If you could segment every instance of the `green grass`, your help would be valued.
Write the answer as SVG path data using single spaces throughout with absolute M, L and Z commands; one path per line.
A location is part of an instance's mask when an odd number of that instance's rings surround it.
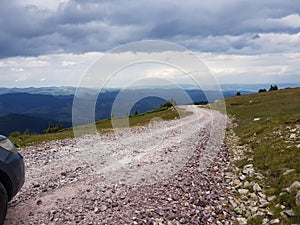
M 185 116 L 191 114 L 191 113 L 180 109 L 171 107 L 172 108 L 162 107 L 164 108 L 159 108 L 148 112 L 143 114 L 138 115 L 129 117 L 129 127 L 142 126 L 147 125 L 154 118 L 160 118 L 163 120 L 171 120 L 179 117 L 179 111 L 181 116 Z M 58 140 L 70 138 L 74 138 L 73 128 L 68 128 L 56 133 L 41 134 L 23 135 L 17 136 L 19 135 L 13 135 L 9 137 L 12 142 L 18 147 L 25 146 L 30 146 L 54 140 Z M 113 132 L 111 119 L 105 119 L 96 122 L 96 127 L 98 132 L 103 134 L 109 132 Z M 114 120 L 118 120 L 117 118 Z
M 247 144 L 252 151 L 247 153 L 247 156 L 253 158 L 253 164 L 265 177 L 263 182 L 268 196 L 274 195 L 279 196 L 282 189 L 288 187 L 296 180 L 300 181 L 300 149 L 297 149 L 297 144 L 300 144 L 300 139 L 298 131 L 300 130 L 300 88 L 294 88 L 249 95 L 237 96 L 231 98 L 225 99 L 226 103 L 227 113 L 234 116 L 235 121 L 238 125 L 234 130 L 240 138 L 242 144 Z M 300 215 L 299 210 L 295 203 L 295 194 L 287 194 L 279 197 L 274 203 L 271 203 L 270 207 L 273 211 L 276 217 L 280 218 L 280 211 L 275 205 L 279 203 L 284 204 L 289 208 L 294 209 L 297 213 L 297 217 L 292 218 L 285 220 L 283 218 L 283 224 L 300 223 Z M 282 174 L 289 169 L 295 169 L 295 171 L 287 175 Z M 246 161 L 236 162 L 241 167 L 249 162 Z M 296 139 L 290 139 L 290 133 L 296 133 Z M 254 121 L 254 118 L 260 118 L 260 121 Z

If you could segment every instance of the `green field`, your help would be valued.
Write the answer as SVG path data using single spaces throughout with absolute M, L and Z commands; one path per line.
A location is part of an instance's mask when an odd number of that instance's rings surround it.
M 300 206 L 296 206 L 295 199 L 296 189 L 291 193 L 283 192 L 282 189 L 288 187 L 295 181 L 300 181 L 300 149 L 298 145 L 300 144 L 300 88 L 294 88 L 255 94 L 234 97 L 226 99 L 227 113 L 235 117 L 234 121 L 238 126 L 233 129 L 240 138 L 241 145 L 245 144 L 249 146 L 251 151 L 244 153 L 249 157 L 253 158 L 253 164 L 265 177 L 263 183 L 267 196 L 277 195 L 276 200 L 271 203 L 269 207 L 273 212 L 275 218 L 280 218 L 283 224 L 287 224 L 300 223 Z M 280 215 L 281 210 L 278 204 L 283 205 L 288 209 L 293 209 L 296 213 L 296 217 L 282 218 Z M 237 163 L 240 168 L 249 163 L 245 160 Z M 287 174 L 283 174 L 288 170 L 292 171 Z
M 160 107 L 160 108 L 150 111 L 146 113 L 133 116 L 129 117 L 129 127 L 142 126 L 147 125 L 154 118 L 159 118 L 163 120 L 171 120 L 179 117 L 178 109 L 180 111 L 180 115 L 183 116 L 190 114 L 190 113 L 182 110 L 176 107 L 169 107 L 171 108 L 164 107 Z M 53 140 L 59 140 L 69 138 L 73 138 L 74 136 L 73 132 L 73 128 L 68 128 L 55 133 L 40 134 L 24 135 L 13 135 L 9 137 L 12 141 L 17 147 L 26 146 L 30 146 Z M 105 119 L 96 122 L 96 127 L 99 133 L 105 133 L 113 131 L 112 126 L 111 119 Z M 84 129 L 84 126 L 81 127 Z M 117 118 L 114 120 L 118 120 Z

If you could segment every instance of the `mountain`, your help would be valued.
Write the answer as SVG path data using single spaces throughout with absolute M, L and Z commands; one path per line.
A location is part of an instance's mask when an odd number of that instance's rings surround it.
M 0 95 L 0 116 L 11 114 L 19 114 L 28 115 L 61 122 L 71 122 L 70 114 L 72 109 L 73 95 L 59 96 L 46 95 L 38 94 L 16 93 L 10 93 L 8 94 Z
M 60 123 L 63 127 L 69 127 L 72 125 L 69 123 L 63 123 L 52 120 L 49 120 L 41 118 L 26 115 L 16 114 L 10 114 L 0 117 L 0 133 L 4 135 L 8 135 L 11 133 L 15 131 L 20 131 L 18 132 L 22 133 L 27 129 L 31 132 L 42 133 L 44 129 L 45 131 L 48 127 L 50 121 L 55 126 Z
M 237 91 L 227 91 L 223 92 L 217 91 L 185 90 L 179 89 L 141 89 L 117 90 L 104 90 L 98 95 L 96 89 L 90 89 L 84 88 L 76 91 L 81 94 L 76 95 L 76 101 L 79 102 L 75 110 L 79 115 L 76 125 L 91 123 L 97 120 L 109 118 L 112 114 L 112 108 L 116 109 L 113 113 L 116 117 L 132 114 L 136 111 L 143 113 L 154 109 L 168 100 L 173 99 L 179 104 L 189 104 L 195 102 L 212 102 L 222 97 L 222 93 L 226 97 L 235 95 Z M 75 92 L 75 88 L 70 87 L 62 90 L 49 87 L 51 88 L 28 88 L 27 91 L 38 92 L 34 94 L 18 92 L 13 92 L 17 89 L 12 89 L 7 93 L 0 95 L 0 118 L 2 122 L 0 125 L 0 129 L 2 133 L 6 134 L 12 131 L 18 131 L 23 132 L 27 127 L 32 132 L 38 133 L 47 128 L 49 121 L 54 121 L 55 124 L 59 123 L 64 125 L 64 127 L 72 125 L 72 115 L 74 95 L 59 95 L 45 94 L 47 90 L 56 93 L 68 93 Z M 85 112 L 91 107 L 95 107 L 95 113 L 91 115 Z M 32 120 L 32 124 L 27 122 Z M 38 125 L 40 122 L 41 126 Z

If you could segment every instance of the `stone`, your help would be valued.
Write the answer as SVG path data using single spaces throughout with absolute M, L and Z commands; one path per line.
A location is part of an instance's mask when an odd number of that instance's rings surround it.
M 239 194 L 243 195 L 247 195 L 249 192 L 249 190 L 247 189 L 238 189 Z
M 247 219 L 245 218 L 239 217 L 238 216 L 237 221 L 239 224 L 240 225 L 247 225 Z
M 286 170 L 283 174 L 284 175 L 286 175 L 290 173 L 295 172 L 295 169 L 288 169 L 290 170 Z
M 290 134 L 290 139 L 296 139 L 296 135 L 297 134 L 294 133 Z
M 299 143 L 296 147 L 299 149 L 300 149 L 300 145 Z
M 252 216 L 255 217 L 261 217 L 265 216 L 265 213 L 261 211 L 258 211 L 257 213 Z
M 280 213 L 283 217 L 285 215 L 291 217 L 292 217 L 296 216 L 295 212 L 291 209 L 289 210 L 285 210 Z
M 39 183 L 33 183 L 32 186 L 33 188 L 37 188 L 41 186 L 40 185 Z
M 254 199 L 258 196 L 254 193 L 250 193 L 250 197 L 253 199 Z
M 269 220 L 268 218 L 264 218 L 262 222 L 263 225 L 268 224 Z
M 246 176 L 242 174 L 241 174 L 238 176 L 241 181 L 244 181 L 246 178 Z
M 299 206 L 300 204 L 300 190 L 299 190 L 296 195 L 295 199 L 296 201 L 296 205 Z
M 274 219 L 270 221 L 270 224 L 276 224 L 280 223 L 280 221 L 277 217 L 277 219 Z
M 261 188 L 256 182 L 253 186 L 253 190 L 256 192 L 261 192 L 262 189 Z
M 268 198 L 266 199 L 270 202 L 275 200 L 276 198 L 276 196 L 273 195 L 273 196 L 266 197 Z
M 261 118 L 254 118 L 253 121 L 257 121 L 261 120 Z
M 107 207 L 107 206 L 103 204 L 103 206 L 102 204 L 99 210 L 102 211 L 100 212 L 106 211 Z
M 42 200 L 40 199 L 38 200 L 37 200 L 36 204 L 39 205 L 41 205 L 42 204 Z
M 234 200 L 230 199 L 229 201 L 233 208 L 236 208 L 237 206 L 237 204 Z
M 252 175 L 254 172 L 253 164 L 247 164 L 249 165 L 245 165 L 243 168 L 243 169 L 242 173 L 246 175 Z
M 260 205 L 259 207 L 263 208 L 267 206 L 265 205 L 268 205 L 268 201 L 264 200 L 266 199 L 261 198 L 259 199 Z
M 258 194 L 261 198 L 266 199 L 266 195 L 261 192 L 258 192 Z
M 242 184 L 240 180 L 236 179 L 235 180 L 234 178 L 233 183 L 235 186 L 240 186 Z
M 290 193 L 292 189 L 300 189 L 300 182 L 298 181 L 296 181 L 292 183 L 291 186 L 287 188 L 287 192 L 289 192 Z
M 249 206 L 249 208 L 252 214 L 254 214 L 258 211 L 258 207 L 253 207 Z

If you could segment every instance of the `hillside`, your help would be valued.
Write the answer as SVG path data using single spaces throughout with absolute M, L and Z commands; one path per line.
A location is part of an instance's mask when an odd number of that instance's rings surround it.
M 67 128 L 55 133 L 39 134 L 26 135 L 16 136 L 9 136 L 16 146 L 30 146 L 39 144 L 48 141 L 65 139 L 74 137 L 73 128 Z M 184 111 L 180 109 L 174 110 L 171 108 L 161 107 L 154 110 L 141 114 L 134 116 L 129 116 L 129 123 L 130 127 L 148 125 L 150 121 L 154 118 L 160 118 L 164 120 L 172 120 L 179 117 L 177 110 L 180 110 L 181 115 L 185 116 L 191 113 Z M 109 133 L 112 129 L 112 124 L 111 119 L 104 119 L 96 122 L 96 126 L 99 133 Z M 81 126 L 84 127 L 84 125 Z
M 17 123 L 7 119 L 7 116 L 13 114 L 23 115 L 31 117 L 35 117 L 49 121 L 55 121 L 55 124 L 59 123 L 65 126 L 70 126 L 72 118 L 72 108 L 74 95 L 65 95 L 77 89 L 69 87 L 53 88 L 46 88 L 0 89 L 4 94 L 0 95 L 0 112 L 1 130 L 2 134 L 8 134 L 13 131 L 18 131 L 22 132 L 27 128 L 32 132 L 41 133 L 41 128 L 45 125 L 40 126 L 36 120 L 24 129 L 26 123 L 28 125 L 27 117 L 17 117 Z M 125 108 L 135 102 L 130 111 L 116 116 L 124 116 L 128 113 L 132 115 L 136 111 L 141 114 L 159 107 L 159 105 L 165 103 L 166 100 L 155 96 L 164 96 L 168 99 L 176 99 L 177 104 L 185 104 L 193 102 L 207 102 L 205 94 L 209 94 L 211 102 L 220 97 L 219 92 L 211 91 L 204 92 L 200 90 L 186 90 L 190 98 L 189 100 L 183 99 L 178 89 L 165 89 L 138 89 L 126 90 L 122 92 L 122 96 L 123 100 L 117 104 Z M 82 102 L 81 106 L 78 110 L 83 113 L 86 110 L 85 105 L 91 103 L 92 99 L 97 99 L 95 113 L 95 118 L 91 118 L 83 116 L 83 121 L 76 125 L 91 123 L 95 120 L 107 119 L 111 117 L 111 108 L 116 98 L 119 94 L 121 90 L 105 90 L 98 95 L 95 89 L 81 89 L 81 96 L 75 95 Z M 222 94 L 226 97 L 235 95 L 235 91 L 226 91 Z M 142 97 L 136 102 L 136 96 Z M 41 124 L 46 123 L 41 120 Z M 24 118 L 24 122 L 20 119 Z
M 297 205 L 295 197 L 297 193 L 298 189 L 286 189 L 296 181 L 300 181 L 300 88 L 294 89 L 285 89 L 263 93 L 238 96 L 226 99 L 227 112 L 234 117 L 234 121 L 237 125 L 234 130 L 240 139 L 239 146 L 246 146 L 247 151 L 244 152 L 246 158 L 235 163 L 241 168 L 250 163 L 265 177 L 261 180 L 257 181 L 262 186 L 267 198 L 274 199 L 267 205 L 274 215 L 269 217 L 280 218 L 281 224 L 300 223 L 300 205 Z M 255 224 L 259 224 L 263 221 L 258 218 L 250 220 Z M 248 181 L 254 181 L 250 177 Z M 293 210 L 286 212 L 283 210 L 289 210 Z
M 62 123 L 57 121 L 40 118 L 26 115 L 16 114 L 11 114 L 0 117 L 0 120 L 1 134 L 5 135 L 9 135 L 13 132 L 18 131 L 22 134 L 27 128 L 29 132 L 33 132 L 42 133 L 45 129 L 49 128 L 48 127 L 50 121 L 55 127 L 57 124 L 61 124 L 64 128 L 72 126 L 71 125 L 71 123 L 62 122 L 64 123 Z

